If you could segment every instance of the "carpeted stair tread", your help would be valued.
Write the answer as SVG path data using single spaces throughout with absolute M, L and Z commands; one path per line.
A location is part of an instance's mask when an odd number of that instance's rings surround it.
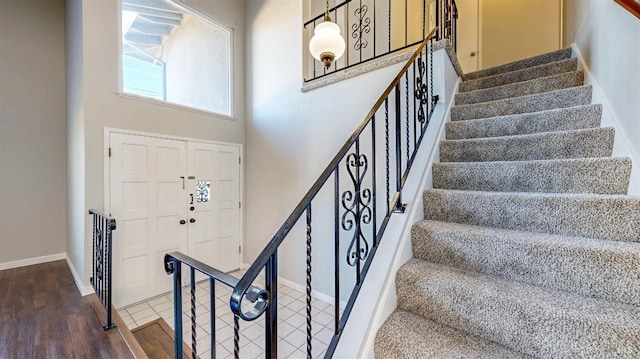
M 508 279 L 628 304 L 640 305 L 640 243 L 623 242 L 511 230 L 435 221 L 423 220 L 412 226 L 412 240 L 413 256 L 426 261 L 498 276 Z
M 541 111 L 537 112 L 479 119 L 446 122 L 446 139 L 459 139 L 506 136 L 520 135 L 544 132 L 561 131 L 600 127 L 602 108 L 601 104 L 594 104 Z
M 396 278 L 399 309 L 411 312 L 462 331 L 506 346 L 510 348 L 536 357 L 555 358 L 613 358 L 640 358 L 640 307 L 581 296 L 574 294 L 507 280 L 498 277 L 427 262 L 416 258 L 410 260 L 399 269 Z
M 569 193 L 589 193 L 626 195 L 629 183 L 632 163 L 630 158 L 605 158 L 592 158 L 522 161 L 470 162 L 450 162 L 433 164 L 433 188 L 462 190 L 485 191 L 516 192 Z
M 515 71 L 548 63 L 565 60 L 570 58 L 572 54 L 571 48 L 567 48 L 556 51 L 528 58 L 489 68 L 469 73 L 470 74 L 464 74 L 463 79 L 468 80 L 477 79 L 497 75 L 503 73 Z
M 640 242 L 640 197 L 615 195 L 581 194 L 560 194 L 513 192 L 462 191 L 457 190 L 429 189 L 424 191 L 424 219 L 526 231 L 632 242 Z
M 416 358 L 432 359 L 483 358 L 530 358 L 530 356 L 512 351 L 501 345 L 476 337 L 467 335 L 462 332 L 424 318 L 418 315 L 402 310 L 395 310 L 377 332 L 374 349 L 376 358 L 393 359 Z
M 615 132 L 613 128 L 594 128 L 569 131 L 549 132 L 524 135 L 456 140 L 445 140 L 440 142 L 440 162 L 514 161 L 572 158 L 607 157 L 612 153 Z
M 542 93 L 498 100 L 485 103 L 453 106 L 450 115 L 452 121 L 466 120 L 518 114 L 541 111 L 552 109 L 563 108 L 590 104 L 592 97 L 592 86 L 586 85 Z
M 522 82 L 473 91 L 455 94 L 455 105 L 461 105 L 489 102 L 512 97 L 542 93 L 583 85 L 584 83 L 584 72 L 581 70 L 526 81 Z
M 470 91 L 505 85 L 554 75 L 577 70 L 578 62 L 577 57 L 540 65 L 523 69 L 474 80 L 470 80 L 461 82 L 459 88 L 459 93 Z

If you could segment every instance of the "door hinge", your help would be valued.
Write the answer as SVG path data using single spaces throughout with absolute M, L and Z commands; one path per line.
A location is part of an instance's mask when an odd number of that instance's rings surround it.
M 239 246 L 239 253 L 241 253 L 241 246 Z
M 243 208 L 241 206 L 241 202 L 239 202 L 239 208 Z
M 239 157 L 239 165 L 241 165 L 242 164 L 241 159 L 241 157 Z
M 108 149 L 108 157 L 111 158 L 112 154 L 112 150 L 110 146 Z

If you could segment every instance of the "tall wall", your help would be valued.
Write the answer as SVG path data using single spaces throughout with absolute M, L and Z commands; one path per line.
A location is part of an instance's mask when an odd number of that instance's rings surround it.
M 348 137 L 362 120 L 402 66 L 396 65 L 305 93 L 301 93 L 303 52 L 307 49 L 302 37 L 303 11 L 303 6 L 299 0 L 247 0 L 245 4 L 246 37 L 247 117 L 246 123 L 245 202 L 245 240 L 244 263 L 250 263 L 255 259 Z M 304 284 L 305 238 L 301 225 L 296 231 L 297 236 L 290 236 L 279 251 L 280 273 L 284 278 Z M 314 266 L 328 266 L 326 273 L 331 273 L 330 260 L 322 261 L 323 255 L 331 255 L 332 245 L 323 244 L 330 236 L 324 236 L 322 226 L 314 222 Z M 333 293 L 333 276 L 315 276 L 314 288 L 329 295 Z M 314 218 L 321 218 L 320 209 L 315 209 Z M 287 54 L 274 58 L 273 54 Z
M 75 269 L 81 276 L 82 285 L 87 285 L 90 268 L 90 252 L 89 243 L 91 223 L 86 211 L 91 208 L 107 210 L 105 202 L 105 163 L 104 134 L 105 128 L 116 128 L 217 141 L 244 143 L 244 79 L 243 75 L 244 61 L 244 40 L 243 2 L 234 0 L 190 0 L 192 5 L 212 15 L 234 29 L 234 66 L 236 70 L 233 74 L 234 88 L 234 119 L 136 99 L 120 94 L 119 15 L 119 0 L 82 0 L 81 20 L 82 36 L 80 53 L 74 52 L 72 61 L 79 61 L 82 65 L 81 95 L 77 96 L 81 102 L 77 128 L 83 131 L 84 139 L 79 138 L 80 133 L 74 133 L 74 137 L 68 139 L 70 144 L 84 143 L 84 159 L 76 158 L 71 166 L 76 170 L 71 174 L 70 182 L 83 178 L 84 192 L 84 208 L 77 206 L 70 208 L 69 216 L 74 221 L 69 225 L 74 229 L 83 226 L 84 234 L 73 230 L 67 250 L 71 253 L 77 253 L 72 262 Z M 66 19 L 70 24 L 76 24 L 78 18 Z
M 66 228 L 66 178 L 65 67 L 65 0 L 24 0 L 20 1 L 1 1 L 0 9 L 0 108 L 0 264 L 35 257 L 61 253 L 65 252 Z
M 634 160 L 634 166 L 640 162 L 640 112 L 637 107 L 640 102 L 640 20 L 613 1 L 589 0 L 564 0 L 564 47 L 575 43 L 592 75 L 602 91 L 607 107 L 611 110 L 614 122 L 618 128 L 616 141 L 620 140 L 629 148 Z M 631 185 L 640 188 L 640 178 Z

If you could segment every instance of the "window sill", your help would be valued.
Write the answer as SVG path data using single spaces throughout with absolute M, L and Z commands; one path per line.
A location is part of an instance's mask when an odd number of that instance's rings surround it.
M 147 103 L 153 104 L 185 111 L 217 118 L 230 121 L 237 121 L 238 119 L 230 116 L 210 111 L 199 109 L 193 107 L 167 102 L 156 100 L 154 99 L 119 91 L 115 94 L 120 97 Z

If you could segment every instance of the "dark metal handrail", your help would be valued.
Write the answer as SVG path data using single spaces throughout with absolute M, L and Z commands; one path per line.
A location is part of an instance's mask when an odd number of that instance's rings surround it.
M 174 297 L 174 327 L 175 335 L 174 348 L 175 358 L 183 358 L 183 334 L 182 287 L 182 264 L 186 265 L 189 269 L 190 276 L 189 280 L 190 294 L 190 314 L 192 336 L 191 347 L 191 358 L 197 358 L 197 330 L 196 295 L 196 271 L 205 275 L 209 280 L 209 299 L 211 304 L 209 309 L 210 343 L 212 350 L 212 358 L 215 358 L 216 328 L 215 283 L 218 282 L 230 288 L 236 287 L 240 279 L 218 270 L 202 262 L 178 252 L 173 252 L 165 255 L 164 260 L 164 266 L 166 274 L 173 275 Z M 246 298 L 255 304 L 251 311 L 256 313 L 263 313 L 270 299 L 269 293 L 265 290 L 251 285 L 247 292 Z M 233 320 L 238 321 L 237 317 Z
M 356 253 L 353 259 L 357 266 L 357 284 L 341 317 L 339 313 L 339 305 L 336 305 L 337 323 L 334 337 L 326 355 L 332 354 L 343 329 L 363 280 L 385 228 L 391 213 L 404 211 L 402 200 L 402 187 L 406 178 L 400 169 L 402 165 L 400 138 L 401 104 L 401 81 L 405 81 L 407 106 L 409 101 L 409 69 L 413 67 L 414 92 L 418 104 L 413 107 L 414 113 L 419 119 L 421 127 L 419 137 L 414 131 L 414 152 L 410 156 L 407 151 L 405 174 L 408 173 L 438 98 L 433 94 L 432 71 L 432 52 L 430 52 L 431 77 L 426 74 L 426 66 L 422 58 L 426 45 L 434 39 L 437 29 L 435 27 L 419 46 L 413 55 L 377 101 L 365 118 L 334 157 L 313 185 L 253 263 L 232 291 L 230 305 L 235 316 L 249 321 L 257 319 L 262 313 L 242 312 L 241 302 L 262 270 L 265 269 L 266 291 L 270 294 L 271 300 L 266 307 L 267 337 L 266 349 L 267 357 L 275 358 L 277 354 L 277 326 L 275 325 L 277 316 L 277 249 L 297 222 L 306 212 L 307 224 L 308 249 L 311 241 L 311 202 L 334 174 L 337 188 L 339 187 L 337 173 L 339 164 L 346 158 L 360 177 L 361 160 L 359 137 L 370 124 L 375 123 L 376 113 L 385 105 L 387 140 L 387 175 L 389 175 L 389 104 L 391 96 L 395 98 L 396 124 L 396 163 L 398 170 L 396 170 L 397 190 L 392 200 L 387 200 L 389 209 L 379 231 L 375 234 L 372 247 L 366 250 L 368 256 L 361 258 L 362 249 L 359 236 L 355 241 Z M 371 192 L 361 193 L 360 185 L 354 181 L 356 195 L 353 191 L 347 197 L 371 197 Z M 361 220 L 366 205 L 358 203 L 357 221 Z M 310 256 L 308 252 L 308 295 L 310 299 Z M 406 106 L 407 125 L 409 123 L 410 107 Z M 389 178 L 387 178 L 387 199 L 389 196 Z M 310 338 L 308 338 L 308 353 L 310 356 Z M 369 208 L 369 221 L 371 215 L 376 216 Z M 336 292 L 336 303 L 339 304 L 339 296 Z M 414 129 L 418 126 L 414 118 Z M 406 136 L 410 138 L 408 126 Z M 349 153 L 355 145 L 355 152 Z M 343 194 L 342 201 L 344 206 L 345 195 Z M 365 264 L 360 262 L 366 259 Z
M 112 233 L 116 228 L 116 220 L 96 210 L 88 210 L 93 219 L 92 240 L 92 275 L 90 279 L 91 284 L 95 292 L 106 311 L 106 325 L 102 328 L 105 330 L 111 329 L 116 327 L 112 319 Z

